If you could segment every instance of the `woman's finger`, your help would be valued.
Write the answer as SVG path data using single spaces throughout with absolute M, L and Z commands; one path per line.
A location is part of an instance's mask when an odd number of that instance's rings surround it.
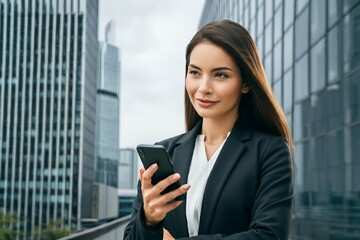
M 144 188 L 151 188 L 152 186 L 151 179 L 155 172 L 157 171 L 158 167 L 156 163 L 154 164 L 152 164 L 149 168 L 144 171 L 140 177 L 141 177 L 141 181 L 143 189 Z
M 155 191 L 160 193 L 166 189 L 169 186 L 179 180 L 181 176 L 180 175 L 179 173 L 175 173 L 162 180 L 155 185 L 154 188 Z

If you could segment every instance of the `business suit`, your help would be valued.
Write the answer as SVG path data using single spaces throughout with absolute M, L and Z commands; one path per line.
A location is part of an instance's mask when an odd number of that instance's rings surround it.
M 268 239 L 287 239 L 290 227 L 293 196 L 291 161 L 288 148 L 283 138 L 260 132 L 237 120 L 219 155 L 212 171 L 209 176 L 205 189 L 202 206 L 198 236 L 190 239 Z M 130 222 L 125 231 L 125 239 L 162 239 L 162 227 L 166 228 L 177 239 L 188 239 L 188 233 L 186 215 L 186 202 L 182 203 L 179 207 L 168 213 L 164 220 L 157 229 L 150 229 L 145 225 L 142 207 L 141 189 L 140 188 L 134 206 L 134 211 Z M 193 129 L 186 133 L 163 141 L 159 143 L 167 148 L 172 159 L 175 169 L 182 177 L 180 181 L 182 184 L 186 183 L 193 152 L 197 135 L 201 132 L 201 121 Z

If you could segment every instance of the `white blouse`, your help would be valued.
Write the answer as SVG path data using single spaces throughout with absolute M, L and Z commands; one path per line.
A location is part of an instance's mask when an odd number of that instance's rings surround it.
M 226 140 L 221 144 L 211 158 L 207 160 L 205 145 L 205 135 L 198 135 L 195 145 L 190 167 L 188 177 L 188 183 L 191 187 L 187 193 L 186 206 L 186 213 L 188 229 L 190 237 L 198 235 L 199 224 L 204 191 L 210 173 Z

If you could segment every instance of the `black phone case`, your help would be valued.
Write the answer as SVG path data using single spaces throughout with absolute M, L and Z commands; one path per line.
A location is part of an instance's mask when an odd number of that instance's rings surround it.
M 154 174 L 152 178 L 152 185 L 156 185 L 160 181 L 164 179 L 170 175 L 175 173 L 174 167 L 171 162 L 171 159 L 166 149 L 161 145 L 157 145 L 139 144 L 136 149 L 145 168 L 146 169 L 152 165 L 152 164 L 157 163 L 158 169 Z M 180 183 L 181 182 L 177 181 L 166 188 L 161 194 L 164 194 L 174 190 L 180 187 Z M 174 199 L 177 200 L 184 200 L 186 196 L 181 195 Z

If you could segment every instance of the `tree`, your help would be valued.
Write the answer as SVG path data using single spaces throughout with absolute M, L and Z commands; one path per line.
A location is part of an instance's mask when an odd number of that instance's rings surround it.
M 16 215 L 4 214 L 4 213 L 0 211 L 0 240 L 15 240 L 16 238 L 17 231 L 14 229 L 14 225 L 18 224 L 17 223 L 17 220 Z
M 52 240 L 59 239 L 59 238 L 67 236 L 71 234 L 71 232 L 69 229 L 65 228 L 61 228 L 61 222 L 58 220 L 54 220 L 42 226 L 41 233 L 39 229 L 36 229 L 35 232 L 34 237 L 35 239 L 48 240 Z

